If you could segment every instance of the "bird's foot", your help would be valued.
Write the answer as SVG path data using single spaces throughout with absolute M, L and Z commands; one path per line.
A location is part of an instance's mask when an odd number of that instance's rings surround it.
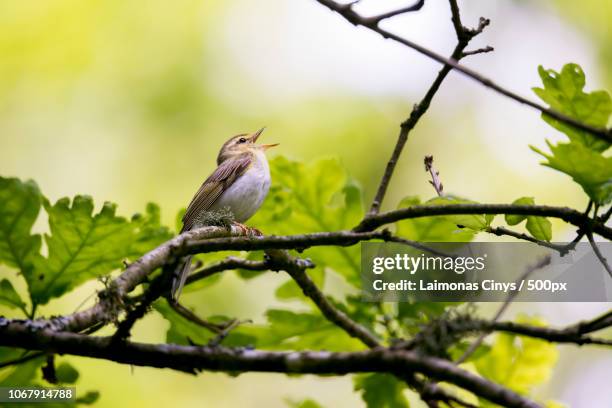
M 247 226 L 241 223 L 235 221 L 234 220 L 233 225 L 240 229 L 243 235 L 250 236 L 263 236 L 263 234 L 259 229 L 252 227 Z

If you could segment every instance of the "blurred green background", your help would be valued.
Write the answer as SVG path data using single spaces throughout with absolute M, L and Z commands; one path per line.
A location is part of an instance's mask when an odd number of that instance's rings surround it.
M 90 193 L 100 206 L 105 199 L 118 203 L 121 215 L 142 211 L 149 200 L 160 204 L 164 223 L 174 226 L 175 217 L 212 169 L 219 146 L 231 135 L 268 126 L 262 140 L 282 143 L 274 154 L 305 160 L 336 155 L 365 189 L 366 199 L 371 198 L 402 121 L 427 88 L 440 67 L 426 58 L 349 24 L 312 0 L 240 0 L 224 1 L 42 0 L 34 2 L 1 1 L 0 9 L 0 175 L 35 179 L 49 199 Z M 387 196 L 386 207 L 391 208 L 405 195 L 433 196 L 422 163 L 423 156 L 432 153 L 447 191 L 482 202 L 508 202 L 525 195 L 535 196 L 537 202 L 583 208 L 587 202 L 579 187 L 565 176 L 538 165 L 539 159 L 527 145 L 543 146 L 545 138 L 561 138 L 533 112 L 454 73 L 446 81 L 428 113 L 411 136 Z M 604 0 L 500 1 L 473 0 L 462 5 L 465 24 L 474 25 L 480 15 L 491 18 L 492 24 L 473 46 L 494 45 L 496 52 L 472 57 L 464 63 L 524 95 L 531 96 L 530 87 L 538 85 L 537 65 L 558 69 L 566 62 L 578 62 L 587 74 L 587 89 L 612 88 L 612 4 Z M 97 406 L 285 406 L 285 398 L 298 399 L 310 396 L 329 407 L 351 407 L 361 404 L 348 379 L 249 374 L 234 377 L 205 373 L 196 377 L 164 370 L 127 367 L 107 362 L 70 358 L 81 371 L 79 389 L 99 389 L 102 394 Z M 612 402 L 605 386 L 612 360 L 600 351 L 561 347 L 561 361 L 543 394 L 579 407 L 595 399 Z M 275 303 L 272 292 L 279 279 L 276 275 L 245 282 L 228 275 L 213 289 L 186 295 L 186 302 L 204 314 L 219 313 L 260 321 L 264 310 Z M 455 45 L 447 2 L 431 0 L 421 12 L 384 23 L 394 30 L 447 55 Z M 528 308 L 559 324 L 595 314 L 607 305 L 587 304 L 537 304 Z M 92 282 L 42 309 L 43 314 L 72 312 L 99 287 Z M 152 314 L 136 327 L 135 338 L 141 341 L 164 341 L 167 323 Z M 358 7 L 364 14 L 389 9 L 405 3 L 395 1 L 366 2 Z M 569 239 L 573 233 L 563 225 L 554 223 L 555 240 Z M 0 266 L 0 276 L 14 277 L 14 272 Z M 36 229 L 45 232 L 46 220 L 40 219 Z M 528 309 L 517 304 L 516 311 Z

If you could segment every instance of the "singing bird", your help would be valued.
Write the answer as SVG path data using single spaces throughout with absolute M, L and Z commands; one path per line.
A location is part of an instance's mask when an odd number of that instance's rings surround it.
M 191 201 L 182 220 L 183 224 L 181 233 L 194 228 L 205 212 L 217 211 L 227 208 L 231 211 L 235 222 L 244 227 L 243 223 L 253 216 L 260 207 L 268 193 L 271 180 L 268 162 L 264 151 L 279 144 L 255 144 L 265 127 L 251 134 L 240 134 L 231 138 L 223 144 L 217 158 L 217 168 L 204 182 Z M 172 286 L 172 299 L 177 301 L 191 268 L 191 257 L 188 258 L 180 274 L 175 277 Z

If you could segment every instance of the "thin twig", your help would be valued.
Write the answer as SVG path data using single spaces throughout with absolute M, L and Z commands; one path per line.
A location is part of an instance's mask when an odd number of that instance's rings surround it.
M 586 234 L 589 242 L 592 247 L 594 252 L 601 263 L 611 278 L 612 278 L 612 269 L 609 264 L 607 260 L 601 252 L 601 251 L 599 247 L 595 241 L 593 235 L 590 231 L 587 231 Z
M 424 4 L 424 0 L 418 0 L 415 4 L 405 7 L 393 10 L 374 16 L 366 17 L 362 17 L 367 20 L 372 24 L 378 24 L 381 20 L 387 19 L 403 14 L 411 12 L 420 10 Z
M 218 273 L 226 270 L 241 269 L 256 271 L 264 271 L 270 269 L 268 264 L 265 260 L 261 261 L 242 259 L 232 256 L 230 256 L 225 259 L 215 264 L 204 267 L 191 274 L 187 279 L 186 284 L 187 285 L 206 278 Z
M 399 134 L 394 148 L 390 158 L 387 164 L 366 218 L 373 216 L 379 213 L 384 198 L 398 161 L 411 132 L 428 109 L 433 98 L 439 89 L 442 83 L 452 69 L 452 65 L 444 65 L 429 88 L 422 100 L 414 106 L 410 115 L 401 125 Z M 449 60 L 455 61 L 461 59 L 463 52 L 468 45 L 470 40 L 480 32 L 466 32 L 461 25 L 462 35 L 458 37 L 458 42 Z M 458 16 L 456 20 L 460 22 Z
M 415 378 L 412 384 L 420 395 L 422 400 L 425 401 L 428 406 L 438 406 L 432 403 L 442 402 L 452 408 L 453 403 L 466 408 L 476 408 L 478 407 L 463 400 L 456 396 L 449 393 L 435 383 L 423 381 Z
M 218 324 L 210 322 L 199 317 L 194 313 L 190 310 L 179 303 L 174 301 L 169 300 L 168 303 L 172 309 L 184 318 L 208 330 L 217 335 L 222 333 L 224 329 L 230 326 L 234 321 L 234 319 L 229 321 L 224 324 Z
M 527 267 L 524 272 L 515 282 L 515 289 L 509 292 L 506 299 L 491 320 L 492 323 L 497 322 L 501 316 L 519 293 L 520 282 L 526 279 L 534 272 L 550 264 L 551 260 L 551 256 L 547 255 L 534 264 Z M 481 334 L 455 362 L 458 365 L 464 362 L 473 354 L 486 338 L 489 333 L 486 332 Z
M 15 365 L 18 365 L 32 360 L 43 356 L 47 353 L 43 352 L 36 352 L 32 353 L 26 352 L 23 356 L 13 359 L 2 362 L 0 362 L 0 369 Z
M 430 173 L 432 180 L 428 181 L 434 188 L 438 196 L 443 196 L 443 186 L 441 182 L 439 177 L 439 173 L 433 166 L 433 156 L 428 154 L 424 159 L 425 170 Z
M 598 216 L 598 221 L 602 223 L 605 223 L 612 215 L 612 206 L 610 206 L 606 213 L 599 217 Z
M 223 341 L 230 333 L 230 332 L 236 328 L 240 325 L 246 323 L 252 323 L 252 321 L 247 319 L 248 320 L 242 320 L 234 319 L 228 323 L 225 328 L 212 339 L 208 343 L 208 347 L 215 347 L 220 345 Z
M 476 321 L 472 330 L 481 330 L 502 331 L 545 340 L 550 342 L 561 343 L 575 344 L 580 346 L 585 345 L 595 345 L 612 346 L 612 339 L 605 339 L 592 337 L 578 332 L 574 325 L 564 329 L 559 329 L 520 324 L 513 322 L 492 322 L 485 321 L 478 323 Z M 608 324 L 608 328 L 612 324 Z
M 573 325 L 568 328 L 569 331 L 573 331 L 579 334 L 586 334 L 601 330 L 612 326 L 612 310 L 611 310 L 593 319 L 586 321 L 579 322 Z
M 162 274 L 158 277 L 146 288 L 138 305 L 132 309 L 128 311 L 127 315 L 124 320 L 119 323 L 116 331 L 112 338 L 116 341 L 123 341 L 129 337 L 132 329 L 136 322 L 143 317 L 150 309 L 152 303 L 166 292 L 170 286 L 171 279 L 175 272 L 183 267 L 183 262 L 177 262 L 163 266 Z
M 485 231 L 489 233 L 493 234 L 497 236 L 504 236 L 502 235 L 510 236 L 514 238 L 534 243 L 540 246 L 552 249 L 558 252 L 562 255 L 564 255 L 569 252 L 572 248 L 567 245 L 558 244 L 552 243 L 534 238 L 528 235 L 523 233 L 519 233 L 508 229 L 504 227 L 487 227 Z
M 495 91 L 502 95 L 535 109 L 563 123 L 588 133 L 598 138 L 612 143 L 612 129 L 598 128 L 581 122 L 575 119 L 557 111 L 546 107 L 538 103 L 524 97 L 499 85 L 492 80 L 465 66 L 458 63 L 456 59 L 449 59 L 435 52 L 412 41 L 397 35 L 378 26 L 377 22 L 372 22 L 365 19 L 353 10 L 352 7 L 340 4 L 332 0 L 316 0 L 316 1 L 341 15 L 348 21 L 355 25 L 361 25 L 379 34 L 385 38 L 389 38 L 406 46 L 444 65 L 448 65 L 486 87 Z
M 473 49 L 475 50 L 464 51 L 462 54 L 463 57 L 480 54 L 486 53 L 495 51 L 493 50 L 495 49 L 491 46 L 481 47 L 483 48 Z

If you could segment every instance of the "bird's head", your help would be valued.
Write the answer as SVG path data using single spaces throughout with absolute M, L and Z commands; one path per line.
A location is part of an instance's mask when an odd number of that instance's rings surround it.
M 258 151 L 264 151 L 270 148 L 278 145 L 279 143 L 258 145 L 256 142 L 259 137 L 263 132 L 265 127 L 253 133 L 249 134 L 241 134 L 234 136 L 224 143 L 219 153 L 217 160 L 217 164 L 220 164 L 226 160 L 246 153 L 254 153 Z

